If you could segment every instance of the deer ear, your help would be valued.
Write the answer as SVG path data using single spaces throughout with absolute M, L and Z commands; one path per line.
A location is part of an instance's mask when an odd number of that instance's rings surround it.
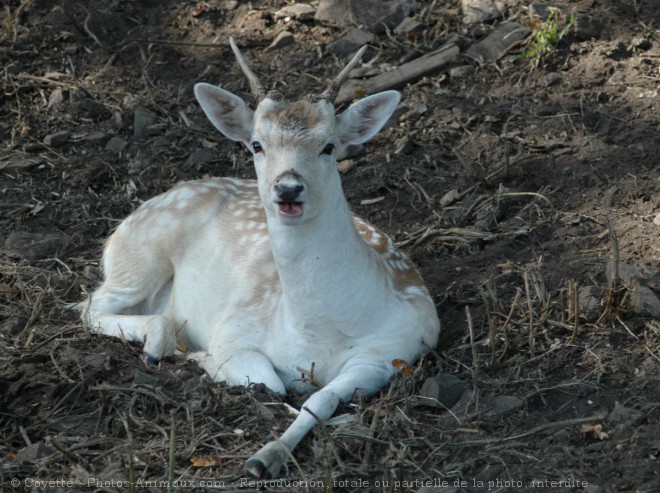
M 231 140 L 243 142 L 248 145 L 253 129 L 253 111 L 247 106 L 243 100 L 229 92 L 212 85 L 204 83 L 197 83 L 194 88 L 195 95 L 201 107 L 208 118 L 215 127 L 224 135 Z
M 364 143 L 376 134 L 388 120 L 396 108 L 400 100 L 400 94 L 396 91 L 386 91 L 362 99 L 354 103 L 344 112 L 338 117 L 339 135 L 343 145 L 352 145 Z

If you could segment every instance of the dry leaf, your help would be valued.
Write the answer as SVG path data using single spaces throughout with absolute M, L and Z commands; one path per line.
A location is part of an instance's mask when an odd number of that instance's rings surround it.
M 199 456 L 192 456 L 191 461 L 193 467 L 198 467 L 198 468 L 218 465 L 220 462 L 220 457 L 217 455 L 212 455 L 207 458 Z
M 392 360 L 392 365 L 402 376 L 407 377 L 412 377 L 414 373 L 413 368 L 407 364 L 406 360 L 398 359 Z

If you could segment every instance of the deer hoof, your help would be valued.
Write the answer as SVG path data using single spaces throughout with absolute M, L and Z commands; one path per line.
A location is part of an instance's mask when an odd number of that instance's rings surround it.
M 272 479 L 278 477 L 281 469 L 287 461 L 289 456 L 289 450 L 279 441 L 274 441 L 267 444 L 263 447 L 246 462 L 245 468 L 248 473 L 257 478 L 262 479 Z

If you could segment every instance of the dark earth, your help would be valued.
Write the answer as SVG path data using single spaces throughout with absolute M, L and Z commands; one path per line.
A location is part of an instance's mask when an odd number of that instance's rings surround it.
M 374 34 L 362 65 L 380 74 L 453 41 L 462 52 L 449 63 L 401 87 L 402 102 L 396 118 L 360 152 L 339 163 L 348 200 L 355 212 L 391 234 L 418 265 L 436 302 L 444 328 L 437 350 L 415 363 L 377 397 L 341 407 L 334 422 L 313 431 L 297 449 L 281 482 L 251 484 L 242 468 L 245 459 L 294 419 L 284 404 L 299 409 L 300 397 L 280 398 L 257 386 L 248 389 L 212 383 L 195 364 L 178 355 L 151 367 L 142 362 L 140 347 L 87 332 L 71 307 L 100 282 L 99 261 L 105 237 L 142 202 L 180 182 L 208 175 L 254 177 L 248 151 L 218 134 L 205 119 L 191 92 L 195 82 L 211 82 L 248 98 L 249 88 L 227 45 L 233 35 L 265 85 L 291 98 L 321 91 L 349 59 L 330 47 L 352 27 L 276 14 L 286 1 L 102 0 L 8 0 L 0 8 L 0 61 L 3 93 L 0 113 L 0 491 L 167 491 L 199 491 L 252 490 L 286 491 L 607 492 L 660 492 L 660 82 L 660 11 L 656 0 L 558 0 L 545 5 L 505 0 L 499 16 L 483 22 L 465 23 L 460 1 L 417 0 L 410 17 L 423 25 L 418 31 L 387 30 Z M 465 53 L 506 21 L 515 21 L 532 32 L 494 61 L 477 61 Z M 555 45 L 534 53 L 550 17 L 563 32 Z M 292 34 L 293 44 L 266 49 L 284 29 Z

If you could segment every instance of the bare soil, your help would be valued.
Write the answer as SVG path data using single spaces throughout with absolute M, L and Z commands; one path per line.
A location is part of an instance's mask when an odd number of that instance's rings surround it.
M 660 210 L 660 61 L 660 11 L 655 0 L 555 2 L 562 24 L 574 12 L 577 24 L 538 65 L 521 55 L 529 46 L 521 45 L 495 63 L 480 65 L 461 55 L 446 69 L 402 88 L 403 115 L 366 146 L 366 153 L 342 164 L 346 194 L 355 211 L 391 234 L 414 259 L 433 293 L 444 327 L 437 350 L 416 364 L 413 379 L 399 378 L 378 397 L 340 408 L 344 422 L 315 430 L 298 448 L 283 482 L 248 484 L 242 462 L 293 419 L 280 400 L 261 388 L 233 388 L 211 383 L 193 363 L 171 357 L 155 367 L 143 364 L 139 347 L 87 332 L 67 304 L 77 302 L 100 282 L 99 260 L 104 240 L 131 209 L 180 181 L 210 175 L 253 176 L 248 152 L 211 129 L 193 98 L 192 84 L 204 80 L 245 95 L 248 89 L 226 42 L 233 35 L 264 82 L 290 97 L 321 90 L 345 63 L 324 48 L 343 34 L 340 28 L 274 17 L 284 1 L 237 2 L 92 0 L 9 0 L 2 5 L 0 40 L 3 94 L 0 107 L 0 347 L 0 491 L 125 491 L 133 478 L 139 491 L 162 491 L 165 479 L 176 480 L 172 490 L 373 491 L 517 491 L 658 492 L 660 483 L 660 319 L 633 307 L 634 285 L 608 282 L 605 273 L 615 250 L 607 219 L 618 239 L 618 259 L 637 269 L 638 284 L 660 294 L 660 225 L 653 223 Z M 462 50 L 477 42 L 502 21 L 472 26 L 463 25 L 459 2 L 418 0 L 413 17 L 428 26 L 419 36 L 377 35 L 365 60 L 381 71 L 437 48 L 457 33 Z M 449 374 L 459 377 L 471 388 L 450 411 L 433 404 L 432 378 Z M 507 17 L 538 29 L 524 1 L 509 0 Z M 266 53 L 265 49 L 284 28 L 292 31 L 296 44 Z M 139 108 L 149 111 L 147 128 L 134 128 Z M 591 287 L 593 298 L 575 304 L 581 287 Z M 448 68 L 473 67 L 464 75 L 450 76 Z M 296 408 L 301 400 L 291 395 L 285 401 Z

